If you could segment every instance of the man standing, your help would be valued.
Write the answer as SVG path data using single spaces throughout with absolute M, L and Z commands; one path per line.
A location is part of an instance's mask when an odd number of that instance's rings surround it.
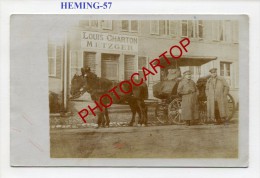
M 216 119 L 216 124 L 220 124 L 222 123 L 221 120 L 222 119 L 226 121 L 228 116 L 227 111 L 227 95 L 229 91 L 229 87 L 228 84 L 224 78 L 217 76 L 217 69 L 215 68 L 213 68 L 208 71 L 211 73 L 211 77 L 208 79 L 205 90 L 207 98 L 207 113 L 208 119 L 212 120 Z
M 199 119 L 198 106 L 197 94 L 197 90 L 195 82 L 192 80 L 191 79 L 191 71 L 188 70 L 183 73 L 184 77 L 180 82 L 178 86 L 177 93 L 182 96 L 182 100 L 181 107 L 182 111 L 181 114 L 182 120 L 185 120 L 187 125 L 191 126 L 191 120 L 195 120 Z

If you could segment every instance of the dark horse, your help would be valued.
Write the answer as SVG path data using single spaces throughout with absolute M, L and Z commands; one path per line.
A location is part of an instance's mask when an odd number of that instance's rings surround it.
M 135 118 L 137 112 L 139 116 L 138 124 L 142 125 L 147 126 L 147 108 L 144 102 L 144 100 L 148 98 L 148 88 L 145 82 L 138 87 L 133 85 L 132 92 L 128 94 L 123 93 L 119 90 L 119 86 L 115 90 L 121 98 L 119 100 L 115 95 L 108 91 L 119 84 L 118 82 L 114 82 L 104 78 L 95 77 L 97 76 L 91 72 L 85 76 L 81 75 L 81 76 L 75 74 L 71 82 L 71 92 L 72 98 L 76 98 L 80 97 L 83 93 L 87 92 L 90 94 L 93 101 L 98 101 L 101 96 L 106 93 L 109 93 L 113 100 L 113 104 L 129 104 L 132 114 L 132 118 L 128 126 L 134 126 Z M 107 108 L 102 111 L 97 113 L 98 119 L 97 123 L 99 127 L 101 126 L 105 127 L 109 127 L 110 121 Z M 126 92 L 130 86 L 122 85 Z M 104 100 L 103 103 L 109 103 L 109 101 Z

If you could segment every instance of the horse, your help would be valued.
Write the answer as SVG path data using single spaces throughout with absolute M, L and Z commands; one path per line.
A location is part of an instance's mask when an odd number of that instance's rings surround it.
M 71 81 L 71 89 L 70 93 L 73 99 L 78 98 L 86 92 L 90 93 L 92 101 L 97 101 L 102 95 L 106 93 L 114 87 L 118 86 L 119 82 L 115 82 L 104 78 L 98 77 L 91 72 L 87 74 L 87 77 L 78 75 L 74 75 Z M 139 87 L 132 85 L 132 92 L 128 94 L 122 93 L 117 87 L 116 91 L 120 97 L 118 100 L 115 95 L 111 95 L 114 104 L 128 104 L 130 107 L 132 113 L 132 117 L 129 126 L 132 126 L 135 121 L 136 112 L 139 116 L 138 125 L 147 126 L 147 108 L 144 102 L 144 100 L 148 98 L 148 87 L 144 81 Z M 97 112 L 98 119 L 97 123 L 99 128 L 101 126 L 104 127 L 109 127 L 110 120 L 107 107 L 103 112 Z M 122 87 L 128 90 L 127 86 L 123 84 Z M 104 103 L 108 103 L 111 101 L 103 100 Z

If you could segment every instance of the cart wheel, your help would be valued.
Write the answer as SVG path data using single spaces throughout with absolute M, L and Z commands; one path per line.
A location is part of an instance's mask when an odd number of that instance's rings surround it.
M 160 123 L 164 124 L 168 123 L 168 119 L 167 108 L 167 104 L 165 103 L 161 103 L 157 104 L 155 111 L 155 116 L 156 118 Z
M 229 94 L 227 95 L 228 105 L 227 103 L 228 107 L 227 105 L 228 111 L 228 120 L 231 120 L 235 112 L 235 102 L 233 97 Z
M 181 119 L 181 111 L 182 113 L 181 106 L 181 98 L 175 98 L 168 106 L 168 117 L 169 119 L 172 123 L 180 125 L 181 124 L 185 124 L 185 121 Z

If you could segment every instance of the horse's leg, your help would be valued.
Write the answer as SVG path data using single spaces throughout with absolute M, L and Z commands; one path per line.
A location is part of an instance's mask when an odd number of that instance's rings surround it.
M 133 102 L 130 103 L 129 101 L 129 105 L 132 113 L 132 118 L 129 124 L 129 126 L 133 126 L 134 121 L 135 123 L 135 118 L 136 112 L 136 110 L 137 112 L 136 107 Z
M 105 108 L 105 113 L 106 123 L 106 127 L 109 127 L 110 122 L 109 113 L 108 115 L 108 110 L 109 109 Z
M 141 122 L 140 120 L 141 123 L 140 124 L 147 126 L 147 109 L 145 104 L 143 100 L 137 100 L 137 103 L 141 113 Z
M 105 122 L 104 113 L 102 112 L 100 113 L 102 120 L 102 127 L 105 127 Z
M 100 127 L 102 123 L 102 120 L 101 113 L 97 113 L 98 120 L 97 121 L 98 127 Z
M 144 122 L 145 126 L 147 126 L 148 118 L 148 109 L 146 105 L 145 104 L 144 102 L 144 110 L 145 108 L 144 119 L 145 117 Z

